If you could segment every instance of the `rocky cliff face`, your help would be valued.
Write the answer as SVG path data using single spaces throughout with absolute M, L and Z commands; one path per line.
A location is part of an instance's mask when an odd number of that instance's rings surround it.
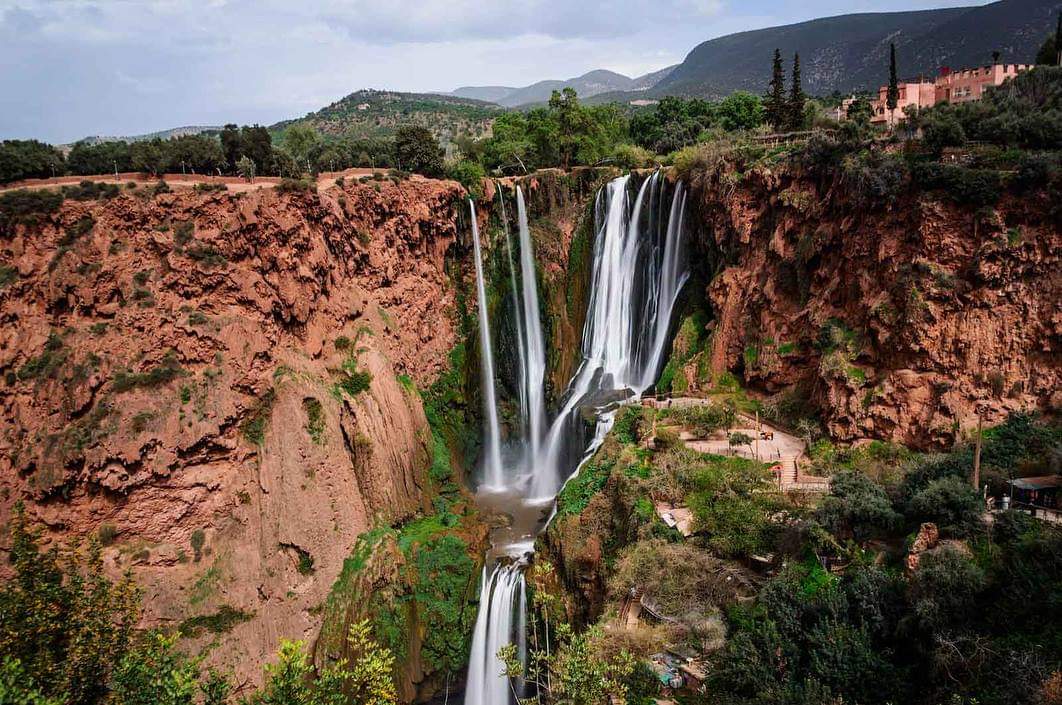
M 728 370 L 743 376 L 749 385 L 770 394 L 791 390 L 778 400 L 792 405 L 807 402 L 819 411 L 829 433 L 837 439 L 882 438 L 926 448 L 947 445 L 959 430 L 976 425 L 975 405 L 984 405 L 990 422 L 1015 408 L 1059 408 L 1059 335 L 1062 330 L 1059 223 L 1048 194 L 1005 195 L 995 208 L 978 210 L 954 204 L 938 193 L 908 192 L 890 205 L 838 187 L 821 186 L 793 167 L 757 169 L 741 175 L 723 173 L 706 175 L 694 183 L 694 225 L 699 232 L 701 261 L 710 263 L 706 296 L 712 310 L 710 365 L 716 375 Z
M 280 638 L 314 638 L 322 605 L 358 535 L 379 523 L 400 520 L 431 506 L 426 474 L 432 458 L 432 438 L 415 385 L 425 389 L 447 365 L 447 355 L 457 342 L 455 289 L 445 267 L 459 231 L 454 204 L 464 193 L 456 183 L 414 180 L 346 185 L 312 193 L 123 194 L 108 201 L 69 201 L 31 226 L 13 225 L 0 240 L 6 285 L 0 292 L 0 367 L 7 381 L 0 389 L 0 521 L 6 522 L 14 502 L 21 500 L 57 541 L 98 533 L 113 571 L 132 570 L 144 590 L 143 626 L 184 626 L 202 646 L 218 640 L 210 661 L 234 670 L 237 682 L 254 681 Z

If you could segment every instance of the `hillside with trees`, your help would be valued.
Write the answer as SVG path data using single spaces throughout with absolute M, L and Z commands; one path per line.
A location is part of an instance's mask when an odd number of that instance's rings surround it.
M 1032 63 L 1062 4 L 1057 0 L 1000 0 L 985 6 L 908 12 L 854 14 L 818 19 L 794 25 L 744 32 L 709 40 L 694 48 L 679 66 L 647 93 L 651 95 L 694 95 L 702 97 L 722 97 L 738 89 L 761 93 L 767 90 L 770 75 L 763 72 L 763 63 L 777 47 L 786 58 L 799 53 L 804 61 L 805 90 L 814 95 L 874 89 L 886 82 L 891 41 L 905 58 L 904 77 L 934 76 L 941 66 L 966 67 L 988 64 L 993 51 L 999 51 L 1004 62 Z

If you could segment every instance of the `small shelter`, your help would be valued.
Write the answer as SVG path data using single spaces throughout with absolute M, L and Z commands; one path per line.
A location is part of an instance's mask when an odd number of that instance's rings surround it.
M 1062 475 L 1049 475 L 1034 477 L 1018 478 L 1007 481 L 1011 486 L 1013 494 L 1013 506 L 1023 508 L 1057 510 L 1061 508 L 1060 499 L 1060 490 L 1062 490 Z

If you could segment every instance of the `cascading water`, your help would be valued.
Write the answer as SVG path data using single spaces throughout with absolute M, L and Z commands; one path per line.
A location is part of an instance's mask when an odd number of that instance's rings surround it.
M 500 431 L 494 380 L 493 350 L 488 315 L 478 227 L 474 203 L 470 200 L 470 205 L 478 302 L 478 314 L 484 411 L 486 429 L 484 444 L 484 479 L 487 484 L 499 487 L 504 485 L 503 467 L 501 462 Z
M 518 631 L 523 632 L 523 615 L 525 611 L 525 584 L 522 565 L 498 563 L 489 577 L 484 567 L 482 579 L 483 590 L 471 647 L 465 705 L 506 705 L 510 700 L 512 688 L 507 678 L 503 676 L 504 665 L 497 655 L 499 650 L 512 642 L 514 631 L 514 614 Z
M 670 328 L 670 315 L 688 275 L 681 260 L 685 195 L 681 183 L 676 187 L 667 219 L 661 217 L 667 181 L 657 172 L 643 182 L 632 205 L 630 198 L 629 176 L 619 177 L 599 192 L 595 206 L 596 234 L 589 303 L 583 331 L 582 362 L 566 392 L 564 405 L 553 422 L 542 447 L 531 485 L 531 497 L 551 500 L 570 471 L 571 465 L 595 450 L 611 426 L 612 413 L 600 413 L 594 439 L 587 445 L 582 433 L 582 407 L 601 408 L 615 401 L 638 396 L 656 380 Z
M 545 430 L 544 380 L 545 364 L 533 257 L 522 190 L 517 189 L 521 268 L 517 329 L 521 347 L 523 435 L 523 475 L 530 475 L 523 498 L 511 486 L 499 496 L 494 483 L 491 500 L 514 518 L 508 528 L 495 531 L 491 573 L 484 569 L 479 608 L 471 649 L 465 705 L 507 705 L 514 700 L 513 690 L 496 655 L 500 648 L 516 640 L 522 654 L 525 579 L 522 573 L 533 547 L 534 533 L 542 527 L 542 508 L 550 505 L 563 482 L 596 450 L 611 427 L 616 404 L 638 396 L 656 380 L 667 343 L 674 305 L 688 277 L 682 255 L 685 196 L 681 183 L 672 192 L 658 171 L 643 182 L 632 204 L 628 176 L 617 178 L 599 191 L 595 205 L 595 239 L 589 303 L 583 333 L 581 365 L 570 382 L 559 413 Z M 487 325 L 477 233 L 475 229 L 481 328 Z M 582 411 L 591 408 L 598 419 L 592 436 L 587 439 Z M 496 432 L 497 417 L 487 417 L 487 434 Z M 490 335 L 481 333 L 481 344 L 489 345 Z M 541 407 L 541 423 L 534 420 Z
M 522 345 L 525 362 L 525 385 L 527 400 L 526 440 L 525 447 L 527 462 L 532 462 L 539 457 L 540 447 L 546 422 L 546 415 L 544 399 L 544 384 L 546 360 L 541 325 L 536 276 L 526 207 L 521 186 L 516 187 L 519 232 L 522 312 L 520 326 L 525 338 Z

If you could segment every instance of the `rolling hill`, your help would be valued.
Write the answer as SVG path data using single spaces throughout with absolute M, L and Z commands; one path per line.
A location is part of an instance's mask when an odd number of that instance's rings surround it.
M 277 134 L 296 122 L 309 124 L 326 136 L 362 138 L 390 136 L 402 125 L 416 125 L 428 128 L 445 145 L 459 135 L 484 136 L 489 134 L 491 120 L 503 110 L 496 105 L 478 100 L 433 94 L 420 94 L 373 90 L 360 90 L 301 118 L 279 122 L 268 129 Z
M 889 43 L 896 42 L 901 76 L 935 75 L 941 66 L 966 67 L 989 63 L 993 51 L 1000 51 L 1003 61 L 1030 62 L 1044 39 L 1053 31 L 1062 0 L 1002 0 L 983 6 L 906 12 L 855 14 L 818 19 L 794 25 L 744 32 L 706 41 L 694 48 L 680 65 L 648 91 L 655 97 L 673 95 L 724 96 L 736 90 L 766 91 L 773 49 L 779 48 L 789 63 L 794 53 L 800 52 L 805 91 L 819 95 L 878 87 L 888 79 Z

